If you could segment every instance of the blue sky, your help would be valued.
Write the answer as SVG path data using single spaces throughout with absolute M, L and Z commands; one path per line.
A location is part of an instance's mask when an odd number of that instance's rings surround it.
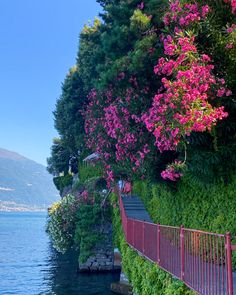
M 50 154 L 51 139 L 57 135 L 54 129 L 52 112 L 55 107 L 56 99 L 60 96 L 61 85 L 68 70 L 75 62 L 78 45 L 78 36 L 85 23 L 97 16 L 100 8 L 95 0 L 0 0 L 0 147 L 15 151 L 40 163 L 46 164 L 46 159 Z

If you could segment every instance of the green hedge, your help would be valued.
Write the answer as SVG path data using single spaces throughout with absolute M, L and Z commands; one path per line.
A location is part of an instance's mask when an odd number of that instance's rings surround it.
M 102 177 L 103 175 L 103 169 L 101 165 L 102 164 L 97 163 L 96 165 L 88 164 L 88 165 L 81 163 L 79 166 L 79 179 L 81 183 L 84 183 L 89 179 L 96 177 Z
M 101 200 L 97 194 L 98 201 L 97 199 L 94 204 L 80 204 L 77 213 L 77 219 L 74 240 L 74 242 L 80 253 L 79 258 L 79 263 L 85 263 L 88 258 L 94 254 L 94 247 L 102 243 L 107 239 L 105 235 L 98 230 L 102 225 L 103 221 L 104 223 L 108 220 L 104 220 L 103 214 L 108 213 L 109 208 L 103 209 L 101 207 Z
M 64 188 L 72 185 L 73 181 L 73 176 L 69 174 L 68 174 L 64 176 L 54 177 L 53 180 L 54 184 L 58 190 L 59 190 L 61 194 L 62 193 Z
M 185 175 L 176 185 L 176 187 L 172 188 L 164 184 L 151 184 L 146 181 L 138 181 L 134 183 L 134 193 L 140 195 L 154 222 L 158 222 L 165 225 L 179 226 L 182 224 L 186 227 L 195 229 L 199 229 L 219 233 L 225 233 L 229 230 L 234 238 L 236 234 L 236 176 L 233 176 L 233 181 L 229 184 L 214 184 L 206 186 L 194 183 Z M 236 256 L 234 256 L 234 266 L 236 266 Z M 236 240 L 233 240 L 234 244 Z
M 128 277 L 133 287 L 135 292 L 140 295 L 191 295 L 195 294 L 186 287 L 181 281 L 174 279 L 167 273 L 162 270 L 155 264 L 141 257 L 133 250 L 127 244 L 125 240 L 121 224 L 120 213 L 116 195 L 114 194 L 112 195 L 113 211 L 113 242 L 116 247 L 118 247 L 121 252 L 122 256 L 122 268 Z

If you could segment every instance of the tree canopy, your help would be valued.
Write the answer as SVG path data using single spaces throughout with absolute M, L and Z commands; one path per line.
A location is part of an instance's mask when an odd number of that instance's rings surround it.
M 235 97 L 236 39 L 235 10 L 231 1 L 178 1 L 148 0 L 144 1 L 134 0 L 97 0 L 104 9 L 93 24 L 86 25 L 81 32 L 76 66 L 68 74 L 62 87 L 62 94 L 57 103 L 54 114 L 55 126 L 70 157 L 83 155 L 90 152 L 99 152 L 109 181 L 123 174 L 130 178 L 138 177 L 159 180 L 177 180 L 183 173 L 187 173 L 197 181 L 228 181 L 232 171 L 236 168 L 235 149 L 236 112 Z M 57 149 L 53 146 L 49 166 L 60 160 L 53 155 Z M 55 165 L 54 171 L 62 168 Z

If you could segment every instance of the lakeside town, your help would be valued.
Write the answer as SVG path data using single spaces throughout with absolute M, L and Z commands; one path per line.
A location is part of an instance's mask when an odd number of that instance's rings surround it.
M 23 204 L 19 204 L 15 202 L 7 201 L 1 201 L 0 199 L 0 212 L 43 212 L 45 211 L 46 213 L 46 208 L 41 208 L 34 206 L 30 206 Z

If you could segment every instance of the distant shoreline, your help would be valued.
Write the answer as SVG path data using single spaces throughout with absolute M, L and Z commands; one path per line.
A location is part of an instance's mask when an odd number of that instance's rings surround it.
M 0 213 L 8 212 L 6 213 L 14 212 L 12 213 L 20 212 L 25 213 L 29 212 L 30 214 L 30 212 L 34 213 L 41 212 L 47 212 L 47 209 L 35 209 L 31 208 L 27 209 L 23 208 L 0 208 Z
M 4 201 L 0 200 L 0 212 L 45 212 L 47 211 L 47 207 L 46 206 L 40 207 L 36 205 L 31 205 L 19 203 L 17 203 L 13 201 Z

